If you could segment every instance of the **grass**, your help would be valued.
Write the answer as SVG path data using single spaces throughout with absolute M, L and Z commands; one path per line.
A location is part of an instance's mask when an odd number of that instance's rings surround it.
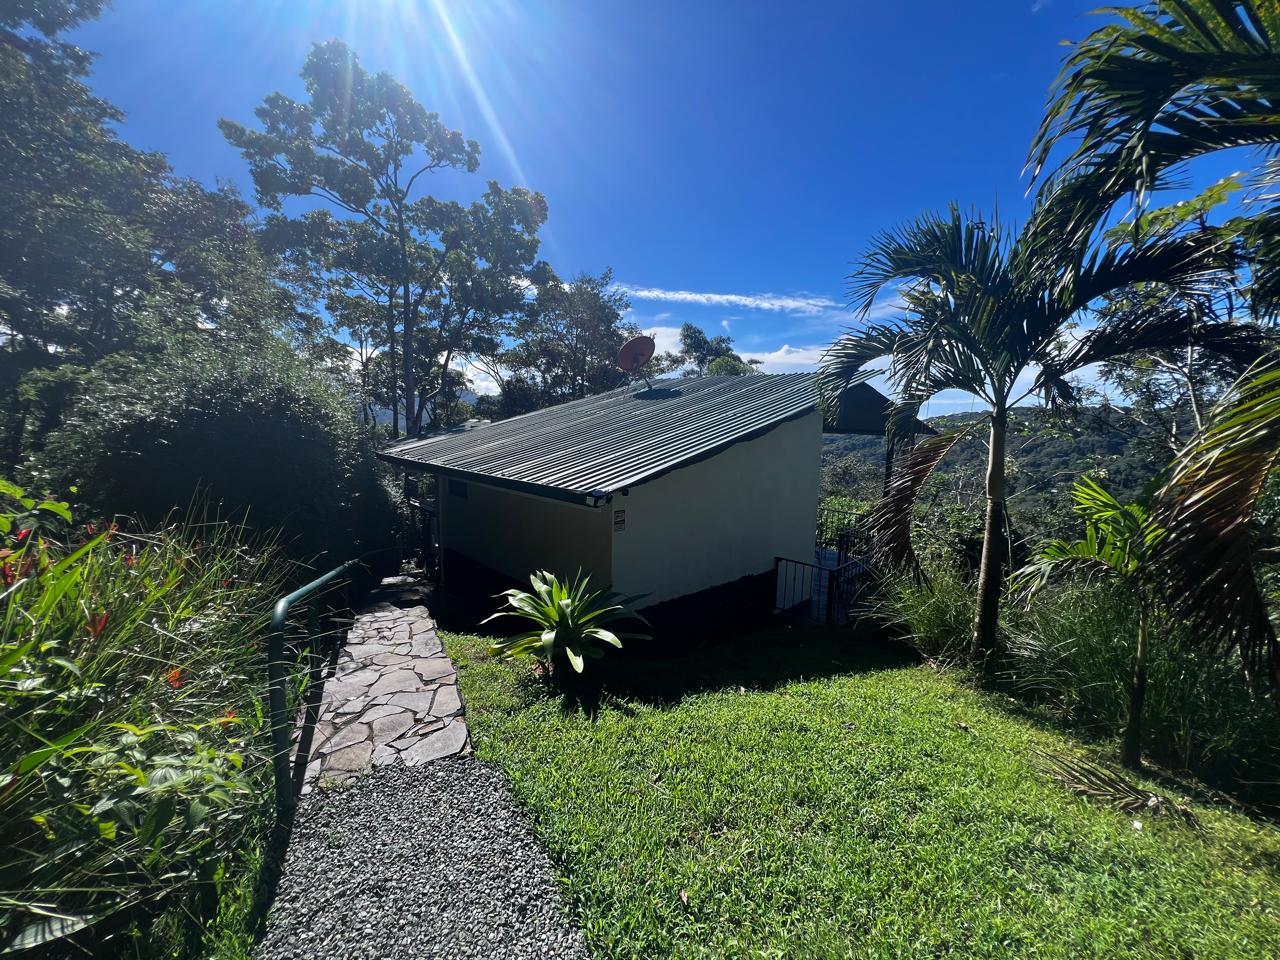
M 988 678 L 990 688 L 1008 693 L 1077 736 L 1108 745 L 1115 754 L 1127 720 L 1137 618 L 1136 597 L 1121 584 L 1073 578 L 1048 585 L 1028 605 L 1023 597 L 1007 597 L 1000 612 L 1003 644 Z M 1280 699 L 1273 693 L 1249 689 L 1238 654 L 1223 657 L 1198 645 L 1161 610 L 1154 611 L 1148 653 L 1148 684 L 1142 720 L 1144 753 L 1162 766 L 1187 772 L 1219 789 L 1280 814 Z M 877 613 L 898 624 L 901 632 L 922 655 L 949 665 L 966 662 L 973 608 L 973 580 L 952 563 L 926 561 L 927 585 L 905 575 L 892 581 Z
M 1228 811 L 1195 804 L 1202 834 L 1168 819 L 1127 816 L 1069 794 L 1038 769 L 1033 751 L 1079 749 L 1059 735 L 1031 725 L 946 672 L 908 661 L 873 640 L 847 631 L 777 630 L 666 663 L 628 662 L 592 717 L 545 697 L 525 666 L 492 661 L 479 637 L 447 636 L 447 650 L 456 660 L 477 755 L 502 767 L 564 877 L 571 909 L 598 955 L 612 958 L 693 957 L 1256 957 L 1280 955 L 1280 831 Z

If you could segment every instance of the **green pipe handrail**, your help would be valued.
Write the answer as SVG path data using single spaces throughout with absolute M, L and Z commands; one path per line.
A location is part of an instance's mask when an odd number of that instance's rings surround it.
M 277 810 L 281 816 L 292 815 L 305 766 L 301 768 L 291 777 L 289 761 L 291 727 L 288 715 L 285 651 L 285 631 L 290 611 L 293 605 L 314 595 L 337 581 L 353 569 L 365 565 L 369 557 L 400 548 L 392 547 L 373 551 L 347 561 L 278 600 L 272 614 L 268 644 L 268 678 L 267 709 L 272 735 L 273 765 Z M 307 722 L 313 727 L 318 703 L 319 660 L 312 650 L 313 666 L 309 694 L 315 691 L 316 695 L 308 698 Z M 318 629 L 318 614 L 314 606 L 309 612 L 308 640 L 313 642 Z M 309 735 L 299 742 L 299 763 L 305 763 L 304 749 L 309 753 Z M 309 733 L 310 726 L 304 724 L 304 733 Z

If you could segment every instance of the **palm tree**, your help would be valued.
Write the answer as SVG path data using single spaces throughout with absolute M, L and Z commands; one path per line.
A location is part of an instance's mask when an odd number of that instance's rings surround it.
M 902 301 L 902 317 L 888 323 L 868 322 L 842 336 L 824 354 L 821 385 L 827 398 L 879 372 L 867 366 L 881 357 L 891 358 L 887 376 L 900 401 L 888 427 L 893 437 L 930 397 L 946 389 L 959 389 L 980 398 L 987 406 L 989 438 L 984 539 L 970 652 L 975 662 L 986 662 L 995 645 L 1004 558 L 1006 428 L 1011 407 L 1035 393 L 1050 403 L 1071 404 L 1077 397 L 1066 375 L 1087 365 L 1134 352 L 1211 341 L 1215 350 L 1233 350 L 1245 333 L 1236 325 L 1212 320 L 1196 323 L 1198 304 L 1223 267 L 1223 241 L 1205 232 L 1182 233 L 1124 246 L 1069 243 L 1063 239 L 1063 217 L 1076 214 L 1072 206 L 1040 202 L 1023 228 L 1016 233 L 952 207 L 946 215 L 930 214 L 875 239 L 851 282 L 851 304 L 864 319 L 879 295 L 892 285 Z M 1141 283 L 1156 283 L 1166 294 L 1161 308 L 1100 322 L 1072 343 L 1067 328 L 1104 294 Z M 1249 348 L 1256 350 L 1256 338 L 1249 331 Z
M 1076 141 L 1048 185 L 1048 192 L 1076 192 L 1081 202 L 1077 231 L 1089 231 L 1117 198 L 1133 190 L 1141 203 L 1170 170 L 1203 155 L 1231 147 L 1258 146 L 1272 152 L 1259 171 L 1257 197 L 1264 205 L 1262 212 L 1238 222 L 1244 247 L 1254 262 L 1252 304 L 1261 316 L 1280 310 L 1280 245 L 1280 163 L 1273 152 L 1280 144 L 1280 6 L 1273 0 L 1157 0 L 1140 8 L 1108 10 L 1119 20 L 1101 27 L 1077 44 L 1068 58 L 1029 156 L 1034 175 L 1040 175 L 1059 146 Z
M 1015 574 L 1013 583 L 1030 597 L 1051 580 L 1074 573 L 1090 576 L 1100 573 L 1126 584 L 1138 597 L 1138 615 L 1127 721 L 1122 743 L 1121 761 L 1135 771 L 1141 767 L 1142 715 L 1147 683 L 1147 655 L 1149 623 L 1155 596 L 1152 584 L 1153 558 L 1166 533 L 1153 522 L 1148 507 L 1140 502 L 1121 505 L 1112 494 L 1088 477 L 1078 480 L 1074 488 L 1075 510 L 1085 520 L 1085 537 L 1075 541 L 1053 540 L 1043 545 L 1029 564 Z
M 1280 459 L 1280 357 L 1273 353 L 1237 382 L 1209 413 L 1206 423 L 1165 472 L 1165 481 L 1153 500 L 1153 519 L 1167 534 L 1152 558 L 1154 582 L 1160 586 L 1166 608 L 1189 625 L 1188 636 L 1221 655 L 1238 649 L 1245 671 L 1252 680 L 1264 676 L 1280 689 L 1280 644 L 1255 572 L 1257 545 L 1251 521 L 1268 477 Z

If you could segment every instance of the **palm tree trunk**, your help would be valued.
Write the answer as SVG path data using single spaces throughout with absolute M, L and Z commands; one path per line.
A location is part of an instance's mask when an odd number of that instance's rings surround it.
M 996 647 L 1000 596 L 1002 591 L 1005 544 L 1005 464 L 1007 412 L 997 408 L 992 415 L 989 443 L 989 458 L 986 479 L 987 506 L 982 553 L 978 578 L 976 603 L 970 657 L 975 665 L 985 666 Z
M 1137 644 L 1135 654 L 1128 718 L 1122 746 L 1122 763 L 1127 767 L 1134 770 L 1141 770 L 1142 728 L 1141 721 L 1146 689 L 1146 665 L 1148 638 L 1148 612 L 1146 600 L 1140 602 L 1138 618 Z

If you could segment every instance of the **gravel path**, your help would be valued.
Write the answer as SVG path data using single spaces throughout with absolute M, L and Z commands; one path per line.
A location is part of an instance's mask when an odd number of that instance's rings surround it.
M 566 922 L 557 881 L 547 855 L 534 840 L 499 772 L 470 758 L 452 758 L 414 767 L 382 766 L 340 789 L 314 791 L 301 802 L 280 888 L 268 918 L 267 933 L 254 954 L 257 960 L 466 960 L 471 958 L 560 960 L 589 958 L 582 936 Z

